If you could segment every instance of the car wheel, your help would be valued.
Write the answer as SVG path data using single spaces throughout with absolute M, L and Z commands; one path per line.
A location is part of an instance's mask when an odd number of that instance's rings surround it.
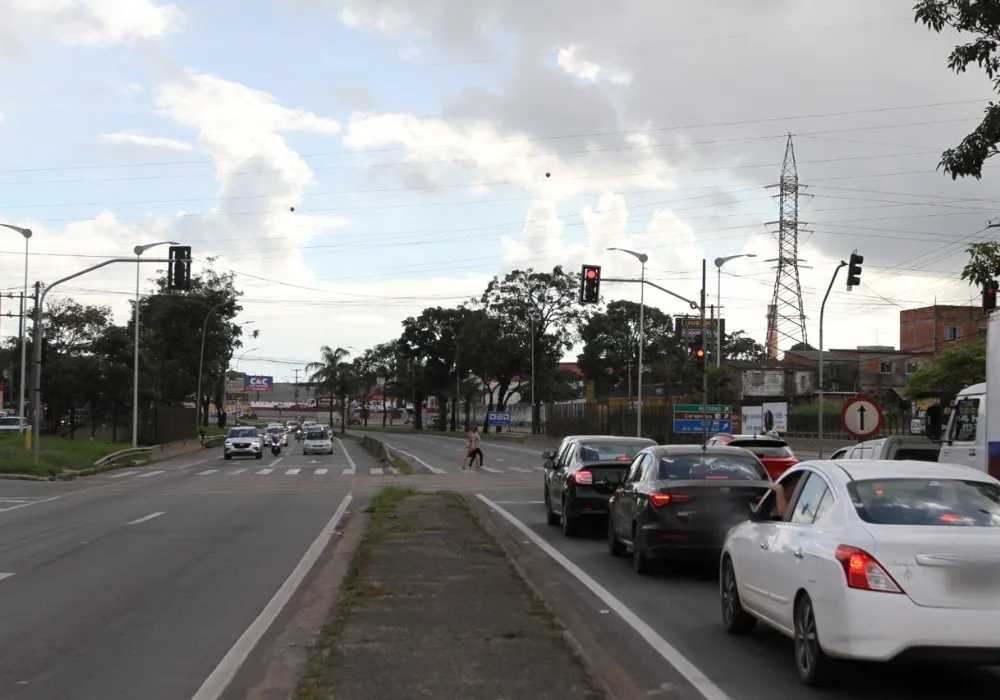
M 739 634 L 751 631 L 756 627 L 757 619 L 745 611 L 740 600 L 735 572 L 731 558 L 727 554 L 723 561 L 720 585 L 720 595 L 724 628 L 727 633 L 734 634 Z
M 626 549 L 622 542 L 618 538 L 614 528 L 613 519 L 609 513 L 607 532 L 607 545 L 609 555 L 613 557 L 621 557 L 625 555 Z
M 633 523 L 632 534 L 632 558 L 633 568 L 636 573 L 644 575 L 649 573 L 652 569 L 652 562 L 645 552 L 642 544 L 639 530 L 637 524 Z
M 255 455 L 255 459 L 262 459 L 262 453 L 258 453 Z
M 546 489 L 544 496 L 544 500 L 546 516 L 546 521 L 548 525 L 553 526 L 559 525 L 561 520 L 560 516 L 554 513 L 551 508 L 550 497 Z
M 579 518 L 569 516 L 568 513 L 567 500 L 564 495 L 562 502 L 562 514 L 561 518 L 562 524 L 562 531 L 565 537 L 574 537 L 578 534 L 579 528 Z
M 232 459 L 232 455 L 224 453 L 224 460 L 230 460 Z
M 808 595 L 803 594 L 796 603 L 794 614 L 794 649 L 796 666 L 801 682 L 806 686 L 819 687 L 830 684 L 835 672 L 835 661 L 825 654 L 819 641 L 817 624 L 814 609 Z

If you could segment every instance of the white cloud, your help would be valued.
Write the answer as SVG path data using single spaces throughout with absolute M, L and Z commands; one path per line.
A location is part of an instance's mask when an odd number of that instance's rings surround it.
M 604 74 L 611 83 L 622 85 L 628 85 L 631 81 L 631 75 L 625 72 L 612 70 L 593 62 L 583 59 L 580 55 L 579 46 L 569 46 L 558 50 L 557 57 L 557 65 L 568 74 L 577 78 L 590 82 L 595 82 Z
M 98 47 L 109 46 L 137 39 L 156 39 L 180 28 L 184 15 L 176 5 L 145 0 L 0 0 L 0 16 L 4 16 L 7 29 L 0 29 L 0 34 L 9 32 L 12 27 L 18 27 L 18 33 L 50 31 L 64 44 L 77 46 Z
M 413 27 L 408 14 L 395 11 L 391 8 L 365 7 L 350 7 L 343 9 L 340 15 L 340 21 L 347 27 L 354 29 L 366 29 L 385 34 L 396 34 L 404 32 Z
M 422 55 L 423 51 L 421 48 L 411 44 L 404 48 L 399 50 L 396 54 L 403 60 L 410 61 Z
M 101 141 L 108 144 L 119 145 L 130 145 L 179 151 L 191 151 L 195 149 L 191 144 L 178 140 L 162 137 L 154 137 L 136 133 L 122 132 L 101 135 Z

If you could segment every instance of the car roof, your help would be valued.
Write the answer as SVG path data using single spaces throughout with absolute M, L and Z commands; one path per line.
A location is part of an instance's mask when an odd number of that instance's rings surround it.
M 991 476 L 973 467 L 958 464 L 936 463 L 913 460 L 833 460 L 825 463 L 838 466 L 855 480 L 870 479 L 906 478 L 947 479 L 968 479 L 999 483 Z M 815 466 L 816 462 L 807 462 L 802 464 Z
M 745 456 L 749 453 L 744 448 L 719 445 L 707 446 L 695 444 L 682 445 L 676 444 L 670 445 L 659 445 L 650 448 L 646 451 L 668 454 L 699 454 L 703 453 L 712 454 L 737 454 Z
M 732 441 L 763 441 L 787 443 L 783 438 L 764 434 L 740 434 L 738 435 L 729 435 Z
M 573 440 L 577 441 L 598 442 L 628 442 L 643 443 L 651 445 L 655 445 L 656 441 L 649 438 L 641 438 L 633 436 L 628 437 L 624 436 L 596 435 L 588 435 L 584 436 L 573 436 Z

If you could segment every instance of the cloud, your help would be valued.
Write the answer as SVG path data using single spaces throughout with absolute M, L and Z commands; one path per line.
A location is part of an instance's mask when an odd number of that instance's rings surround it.
M 557 65 L 570 75 L 589 82 L 596 82 L 602 75 L 607 74 L 609 79 L 612 83 L 626 85 L 631 81 L 631 76 L 627 73 L 608 70 L 599 64 L 583 59 L 577 45 L 559 49 L 557 56 Z
M 0 13 L 5 19 L 6 30 L 0 28 L 0 36 L 4 36 L 16 26 L 19 34 L 51 32 L 62 44 L 87 47 L 105 47 L 130 41 L 158 39 L 180 28 L 185 16 L 176 5 L 145 0 L 0 0 Z
M 411 61 L 416 58 L 420 57 L 423 53 L 422 49 L 411 44 L 399 50 L 397 54 L 402 60 Z
M 169 138 L 148 136 L 136 133 L 120 132 L 101 135 L 101 141 L 105 143 L 117 145 L 130 145 L 179 151 L 193 151 L 194 147 L 190 144 L 185 142 Z

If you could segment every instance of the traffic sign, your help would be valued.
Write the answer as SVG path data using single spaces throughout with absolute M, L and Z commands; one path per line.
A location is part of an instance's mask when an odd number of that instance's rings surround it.
M 732 405 L 711 405 L 705 406 L 698 404 L 678 404 L 674 406 L 673 429 L 674 434 L 698 434 L 703 432 L 718 433 L 731 433 L 733 428 L 732 411 Z M 707 426 L 703 426 L 703 422 L 707 419 Z
M 511 426 L 511 413 L 508 411 L 489 411 L 487 418 L 488 418 L 487 423 L 490 426 Z
M 872 436 L 881 431 L 884 421 L 884 415 L 880 407 L 873 400 L 863 397 L 856 397 L 845 404 L 841 414 L 841 421 L 843 429 L 858 439 L 864 439 Z

